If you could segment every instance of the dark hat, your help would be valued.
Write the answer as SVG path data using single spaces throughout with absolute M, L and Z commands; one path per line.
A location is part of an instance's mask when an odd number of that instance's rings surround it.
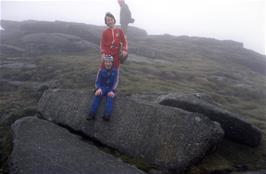
M 121 5 L 125 3 L 125 1 L 123 0 L 118 0 L 118 3 Z
M 106 18 L 109 17 L 114 19 L 114 23 L 116 23 L 116 21 L 114 15 L 109 12 L 108 11 L 105 15 L 104 20 L 106 25 L 107 25 L 107 21 Z

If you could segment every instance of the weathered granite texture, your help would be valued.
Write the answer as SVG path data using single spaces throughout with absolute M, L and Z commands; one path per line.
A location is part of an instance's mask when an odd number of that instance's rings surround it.
M 142 158 L 147 162 L 163 169 L 170 169 L 178 172 L 193 164 L 203 157 L 207 151 L 218 143 L 223 138 L 223 131 L 218 123 L 211 121 L 206 117 L 201 115 L 174 108 L 137 101 L 124 97 L 117 97 L 115 101 L 112 118 L 110 122 L 105 122 L 101 120 L 102 108 L 100 110 L 96 121 L 87 121 L 85 118 L 89 110 L 91 98 L 91 93 L 87 91 L 73 90 L 47 90 L 39 101 L 39 110 L 43 118 L 69 127 L 74 130 L 79 131 L 95 139 L 128 155 Z
M 81 140 L 81 137 L 72 134 L 65 129 L 50 122 L 33 117 L 25 117 L 17 121 L 12 125 L 13 137 L 14 135 L 13 142 L 14 146 L 9 162 L 10 174 L 108 174 L 143 174 L 145 173 L 136 168 L 125 163 L 109 154 L 99 150 L 97 147 Z
M 159 97 L 158 102 L 162 105 L 171 106 L 186 110 L 192 112 L 203 114 L 210 118 L 211 120 L 216 121 L 220 123 L 225 133 L 225 137 L 235 142 L 252 146 L 257 146 L 261 143 L 262 134 L 260 130 L 255 126 L 243 120 L 239 114 L 233 113 L 209 103 L 201 99 L 200 95 L 187 95 L 169 94 L 167 95 L 163 95 Z

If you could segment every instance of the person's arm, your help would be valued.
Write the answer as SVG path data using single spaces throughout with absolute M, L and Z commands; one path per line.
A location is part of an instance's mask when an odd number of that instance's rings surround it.
M 131 13 L 128 6 L 126 5 L 128 4 L 124 4 L 121 8 L 120 17 L 121 21 L 121 25 L 122 23 L 125 24 L 129 24 L 132 18 L 131 15 Z
M 118 85 L 119 79 L 119 70 L 114 70 L 114 78 L 112 87 L 112 91 L 115 92 Z
M 130 23 L 130 22 L 132 18 L 130 10 L 127 4 L 125 7 L 125 12 L 126 10 L 125 14 L 129 23 Z
M 99 69 L 96 77 L 95 88 L 96 88 L 95 93 L 96 96 L 98 96 L 102 95 L 101 83 L 100 83 L 102 75 L 100 74 L 102 74 L 102 70 L 100 69 Z
M 108 91 L 108 96 L 113 97 L 115 96 L 116 89 L 118 85 L 119 79 L 119 70 L 114 70 L 114 78 L 112 82 L 112 89 L 109 93 Z
M 97 73 L 95 84 L 95 86 L 96 90 L 101 88 L 101 82 L 100 84 L 102 71 L 100 68 Z

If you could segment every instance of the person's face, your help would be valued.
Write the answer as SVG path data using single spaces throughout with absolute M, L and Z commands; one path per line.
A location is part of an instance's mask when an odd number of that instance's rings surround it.
M 110 61 L 104 61 L 104 65 L 106 69 L 111 69 L 112 67 L 112 62 Z
M 106 19 L 107 26 L 112 27 L 114 26 L 114 19 L 110 17 L 107 16 Z

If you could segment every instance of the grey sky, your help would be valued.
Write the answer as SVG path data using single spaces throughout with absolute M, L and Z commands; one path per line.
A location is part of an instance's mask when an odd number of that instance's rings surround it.
M 222 40 L 233 40 L 245 43 L 244 47 L 260 53 L 265 54 L 265 0 L 125 0 L 129 6 L 136 23 L 132 25 L 146 30 L 150 34 L 164 34 L 166 33 L 178 36 L 183 35 L 215 38 Z M 113 13 L 119 22 L 119 8 L 117 0 L 80 0 L 76 1 L 66 0 L 56 0 L 58 1 L 46 0 L 27 1 L 19 0 L 15 1 L 7 0 L 1 1 L 1 19 L 17 20 L 21 21 L 30 19 L 51 21 L 58 20 L 87 23 L 87 24 L 104 25 L 103 20 L 104 14 L 108 11 Z

